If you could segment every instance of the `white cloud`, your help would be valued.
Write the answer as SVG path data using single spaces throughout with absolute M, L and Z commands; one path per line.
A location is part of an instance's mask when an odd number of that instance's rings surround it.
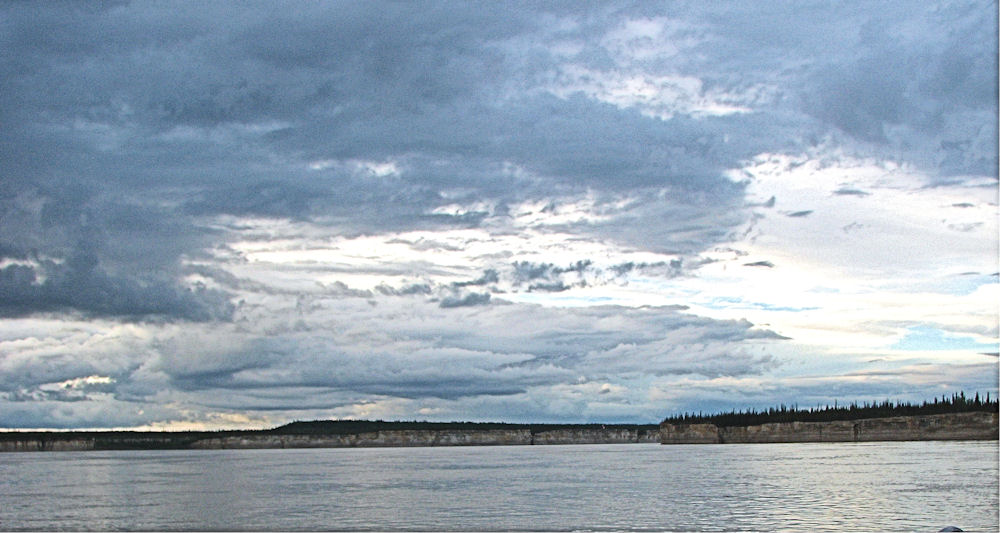
M 394 160 L 376 161 L 351 159 L 343 161 L 328 159 L 320 159 L 308 163 L 308 169 L 315 171 L 322 171 L 332 169 L 344 170 L 358 176 L 375 178 L 398 177 L 402 172 L 398 163 Z
M 750 113 L 752 109 L 738 103 L 739 99 L 730 94 L 706 92 L 700 79 L 692 76 L 678 75 L 654 76 L 642 73 L 604 72 L 571 65 L 562 69 L 549 91 L 565 99 L 579 92 L 591 98 L 623 108 L 638 108 L 644 115 L 664 120 L 668 120 L 678 114 L 698 116 L 723 116 L 740 113 Z

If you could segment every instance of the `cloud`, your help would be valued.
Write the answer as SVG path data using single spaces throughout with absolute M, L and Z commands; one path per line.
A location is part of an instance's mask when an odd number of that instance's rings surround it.
M 526 261 L 515 262 L 513 272 L 514 281 L 515 285 L 527 284 L 527 291 L 560 292 L 567 290 L 572 286 L 563 279 L 563 274 L 569 274 L 576 280 L 569 282 L 578 285 L 586 285 L 585 277 L 586 271 L 591 269 L 592 264 L 591 260 L 580 260 L 565 267 L 560 267 L 547 263 L 536 264 Z
M 597 6 L 520 3 L 510 6 L 382 4 L 210 5 L 191 13 L 143 3 L 58 7 L 7 3 L 1 9 L 0 124 L 0 343 L 4 343 L 5 424 L 110 425 L 237 420 L 245 408 L 254 422 L 294 414 L 398 413 L 409 418 L 422 407 L 456 417 L 465 405 L 482 415 L 522 413 L 564 420 L 654 412 L 648 393 L 690 381 L 712 383 L 771 372 L 783 362 L 769 347 L 820 339 L 814 313 L 856 308 L 870 322 L 887 312 L 906 314 L 905 324 L 871 326 L 894 334 L 930 321 L 924 304 L 898 302 L 906 294 L 972 311 L 963 320 L 949 310 L 951 326 L 979 330 L 997 279 L 946 280 L 957 271 L 995 272 L 995 246 L 983 244 L 995 227 L 996 147 L 996 23 L 977 4 L 946 2 L 917 7 L 893 3 L 871 7 L 699 4 L 667 11 L 653 4 Z M 76 387 L 92 376 L 112 382 Z
M 375 290 L 382 294 L 389 295 L 401 295 L 424 294 L 429 294 L 433 291 L 429 284 L 413 284 L 397 289 L 383 284 L 376 287 Z
M 200 321 L 229 318 L 234 310 L 225 293 L 200 286 L 191 288 L 180 286 L 171 281 L 151 277 L 139 280 L 126 277 L 112 277 L 98 267 L 96 255 L 88 250 L 78 250 L 61 265 L 49 260 L 33 266 L 14 264 L 0 270 L 0 293 L 4 297 L 0 306 L 0 315 L 14 317 L 39 312 L 63 312 L 69 310 L 81 311 L 91 316 L 119 317 L 137 319 L 164 317 Z
M 499 280 L 499 273 L 494 269 L 488 269 L 484 271 L 482 276 L 474 280 L 463 282 L 457 282 L 453 283 L 453 287 L 482 286 L 493 283 L 497 283 Z
M 834 195 L 845 196 L 853 196 L 863 197 L 871 195 L 868 192 L 856 189 L 848 188 L 841 188 L 834 191 L 833 192 Z
M 5 227 L 0 243 L 30 247 L 56 260 L 66 260 L 82 240 L 71 236 L 81 224 L 87 228 L 99 263 L 120 274 L 115 278 L 142 285 L 141 274 L 153 271 L 182 291 L 181 264 L 227 236 L 206 230 L 217 216 L 288 218 L 326 224 L 333 233 L 482 226 L 491 211 L 435 212 L 448 204 L 474 198 L 500 206 L 554 191 L 558 197 L 587 190 L 613 192 L 639 187 L 643 197 L 669 187 L 673 194 L 592 229 L 619 239 L 646 239 L 634 222 L 663 215 L 681 220 L 700 215 L 731 225 L 741 221 L 716 217 L 715 204 L 737 205 L 742 189 L 719 172 L 754 150 L 709 141 L 749 129 L 736 123 L 724 126 L 678 116 L 665 123 L 573 93 L 563 97 L 528 91 L 516 96 L 500 92 L 507 81 L 533 83 L 534 67 L 502 47 L 543 28 L 529 13 L 514 18 L 487 10 L 460 10 L 446 15 L 401 6 L 376 14 L 366 8 L 344 10 L 304 7 L 277 14 L 254 9 L 211 9 L 217 19 L 240 21 L 218 26 L 204 18 L 181 19 L 154 6 L 122 5 L 103 10 L 26 10 L 8 5 L 12 56 L 28 59 L 6 62 L 4 108 L 9 110 L 5 164 Z M 693 251 L 719 240 L 722 231 L 706 227 L 698 233 L 685 232 L 683 246 Z M 392 161 L 393 172 L 357 172 L 358 161 Z M 163 40 L 148 40 L 147 17 L 157 18 Z M 70 294 L 55 297 L 66 308 L 88 311 Z M 63 27 L 58 37 L 36 37 L 34 28 Z M 529 172 L 517 174 L 502 170 L 512 163 Z M 665 234 L 655 237 L 669 247 L 674 240 Z M 225 316 L 191 312 L 178 317 Z M 714 199 L 690 203 L 707 192 Z M 94 35 L 114 35 L 115 44 Z M 107 310 L 128 316 L 128 309 Z M 502 97 L 503 107 L 489 105 Z
M 459 296 L 447 297 L 442 299 L 439 305 L 443 308 L 449 308 L 469 306 L 484 305 L 490 303 L 491 295 L 488 293 L 479 293 L 472 292 Z
M 456 400 L 460 398 L 509 397 L 514 403 L 569 384 L 598 381 L 619 387 L 645 376 L 757 374 L 775 364 L 766 354 L 753 353 L 746 346 L 781 342 L 775 334 L 740 321 L 717 321 L 684 315 L 674 308 L 639 309 L 619 308 L 555 309 L 519 304 L 443 308 L 413 296 L 393 296 L 372 307 L 363 299 L 319 296 L 315 306 L 298 306 L 299 311 L 275 309 L 253 325 L 132 325 L 128 331 L 98 331 L 75 342 L 67 338 L 48 346 L 50 356 L 24 358 L 18 367 L 3 366 L 8 402 L 52 405 L 68 401 L 102 405 L 113 410 L 167 402 L 184 404 L 191 413 L 234 412 L 280 412 L 288 418 L 307 410 L 338 408 L 358 402 L 392 398 L 416 401 Z M 78 361 L 75 368 L 63 364 L 51 366 L 55 360 Z M 39 380 L 43 368 L 62 369 Z M 3 422 L 14 423 L 13 413 Z

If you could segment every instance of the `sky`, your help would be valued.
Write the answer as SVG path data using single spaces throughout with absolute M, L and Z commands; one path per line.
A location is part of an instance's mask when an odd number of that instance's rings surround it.
M 883 2 L 264 2 L 4 2 L 0 8 L 0 428 L 210 429 L 271 427 L 291 421 L 339 418 L 450 421 L 654 423 L 671 414 L 787 404 L 808 407 L 854 401 L 923 401 L 960 391 L 998 394 L 998 259 L 997 4 L 989 1 Z

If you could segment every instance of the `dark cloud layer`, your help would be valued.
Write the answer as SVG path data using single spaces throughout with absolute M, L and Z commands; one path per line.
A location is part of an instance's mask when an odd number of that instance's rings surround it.
M 780 338 L 745 321 L 714 320 L 682 314 L 679 308 L 549 311 L 504 300 L 506 291 L 544 299 L 641 274 L 661 282 L 695 274 L 780 198 L 755 203 L 746 197 L 752 180 L 738 171 L 759 154 L 800 153 L 830 145 L 842 157 L 890 158 L 925 173 L 929 187 L 997 173 L 996 4 L 950 1 L 927 6 L 902 3 L 844 6 L 792 2 L 640 4 L 519 3 L 206 3 L 191 9 L 168 3 L 4 3 L 0 14 L 0 319 L 90 321 L 164 328 L 154 340 L 137 333 L 120 352 L 85 349 L 78 361 L 64 356 L 68 345 L 0 357 L 7 403 L 0 425 L 74 424 L 51 410 L 54 404 L 75 403 L 81 420 L 101 421 L 86 397 L 145 402 L 149 415 L 120 412 L 108 425 L 183 418 L 183 402 L 234 410 L 303 404 L 335 409 L 362 401 L 513 397 L 548 387 L 586 386 L 629 376 L 748 376 L 769 367 L 771 358 L 739 351 L 741 342 Z M 290 256 L 335 248 L 342 239 L 374 236 L 423 256 L 367 268 L 349 262 L 304 267 L 252 257 L 263 242 Z M 527 233 L 663 256 L 632 261 L 566 254 L 550 242 L 524 258 L 496 246 L 463 263 L 432 265 L 434 254 L 486 248 L 481 240 Z M 822 190 L 844 202 L 873 196 L 866 184 L 823 183 Z M 434 231 L 476 229 L 476 237 L 437 238 Z M 815 220 L 821 210 L 784 212 L 799 224 Z M 201 332 L 198 343 L 185 344 L 177 323 Z M 22 345 L 49 337 L 17 330 Z M 948 226 L 963 233 L 979 227 L 961 220 Z M 368 260 L 383 250 L 363 250 L 350 257 Z M 744 263 L 766 273 L 771 261 Z M 291 278 L 296 267 L 317 279 Z M 302 403 L 319 389 L 323 400 Z
M 450 296 L 441 300 L 440 307 L 445 308 L 481 305 L 488 304 L 492 296 L 488 293 L 483 293 L 472 292 L 459 296 Z
M 115 316 L 140 319 L 161 316 L 175 317 L 194 321 L 227 320 L 234 310 L 225 293 L 200 286 L 189 287 L 178 285 L 174 280 L 136 277 L 113 277 L 98 268 L 96 255 L 85 251 L 80 251 L 69 257 L 62 265 L 45 260 L 38 268 L 15 264 L 0 270 L 0 292 L 3 296 L 0 306 L 0 316 L 16 317 L 38 312 L 64 312 L 79 311 L 91 316 Z M 44 281 L 40 281 L 40 274 L 44 275 Z
M 601 383 L 627 376 L 753 376 L 774 365 L 772 358 L 737 344 L 781 340 L 771 331 L 755 328 L 747 321 L 720 321 L 681 314 L 682 309 L 669 307 L 632 309 L 609 306 L 581 309 L 557 309 L 511 304 L 441 307 L 416 295 L 394 297 L 374 308 L 362 298 L 350 296 L 314 305 L 290 324 L 281 323 L 282 311 L 245 329 L 238 327 L 183 326 L 184 335 L 171 334 L 175 327 L 164 323 L 154 343 L 109 349 L 89 338 L 68 339 L 42 362 L 0 366 L 1 399 L 15 406 L 2 412 L 0 423 L 8 427 L 31 427 L 21 416 L 45 406 L 79 404 L 81 410 L 105 400 L 153 408 L 165 398 L 182 399 L 187 406 L 238 412 L 247 410 L 298 413 L 311 409 L 333 409 L 361 401 L 389 397 L 417 401 L 452 401 L 464 398 L 512 397 L 573 384 Z M 98 425 L 115 425 L 128 414 L 112 409 Z M 178 416 L 169 407 L 152 416 Z M 77 423 L 96 424 L 94 417 Z M 331 306 L 345 315 L 330 313 Z M 108 376 L 89 380 L 84 376 Z
M 702 118 L 678 114 L 666 121 L 641 115 L 638 107 L 618 107 L 577 94 L 561 99 L 538 88 L 563 61 L 607 75 L 628 68 L 595 41 L 628 18 L 664 16 L 648 5 L 627 9 L 604 21 L 604 10 L 557 5 L 467 6 L 460 4 L 214 5 L 192 12 L 138 2 L 99 6 L 6 4 L 2 32 L 3 183 L 0 197 L 5 223 L 0 246 L 32 249 L 62 261 L 82 245 L 71 237 L 82 212 L 101 213 L 87 224 L 94 230 L 98 265 L 137 285 L 139 271 L 177 280 L 179 259 L 205 246 L 198 219 L 221 214 L 338 221 L 337 231 L 478 225 L 488 213 L 429 215 L 433 208 L 455 200 L 453 189 L 468 198 L 506 202 L 554 191 L 670 191 L 670 207 L 655 214 L 637 211 L 593 229 L 630 243 L 639 238 L 634 226 L 656 216 L 668 227 L 703 216 L 716 221 L 691 240 L 676 241 L 667 231 L 645 236 L 694 251 L 726 236 L 726 227 L 743 221 L 722 216 L 741 203 L 742 187 L 721 174 L 757 152 L 793 147 L 805 127 L 822 136 L 824 129 L 776 102 L 747 114 Z M 995 111 L 995 57 L 990 30 L 959 3 L 942 11 L 957 31 L 930 43 L 898 41 L 888 13 L 855 27 L 817 6 L 795 6 L 803 32 L 772 27 L 789 5 L 769 10 L 687 6 L 683 10 L 700 49 L 723 61 L 706 64 L 685 56 L 643 66 L 698 74 L 714 89 L 737 92 L 748 83 L 774 83 L 774 69 L 807 57 L 822 57 L 787 91 L 796 91 L 808 114 L 864 142 L 891 143 L 886 129 L 899 124 L 928 147 L 936 141 L 954 162 L 940 170 L 993 172 L 996 161 L 933 133 L 949 123 L 948 113 Z M 341 165 L 309 172 L 314 161 L 381 161 L 397 159 L 405 169 L 397 178 L 358 174 Z M 556 57 L 551 49 L 530 44 L 533 35 L 554 42 L 580 40 L 586 44 L 572 57 Z M 846 44 L 845 54 L 812 55 L 839 38 Z M 510 162 L 530 171 L 518 177 L 500 170 Z M 578 20 L 576 28 L 549 29 L 555 20 Z M 868 51 L 860 59 L 848 57 L 852 45 Z M 738 77 L 726 74 L 726 64 L 739 61 Z M 77 300 L 67 295 L 51 297 L 75 308 Z M 173 313 L 168 305 L 157 312 L 184 318 L 192 313 Z M 132 313 L 128 308 L 104 305 L 109 312 Z M 916 24 L 933 23 L 917 13 Z M 29 311 L 31 297 L 18 305 Z

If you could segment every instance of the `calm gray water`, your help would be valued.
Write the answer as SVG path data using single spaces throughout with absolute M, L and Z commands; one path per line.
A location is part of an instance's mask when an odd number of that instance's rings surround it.
M 998 531 L 998 446 L 995 442 L 937 442 L 670 446 L 650 445 L 607 445 L 433 448 L 15 453 L 0 454 L 0 530 L 664 530 L 703 531 L 741 530 L 934 531 L 951 524 L 968 531 Z

